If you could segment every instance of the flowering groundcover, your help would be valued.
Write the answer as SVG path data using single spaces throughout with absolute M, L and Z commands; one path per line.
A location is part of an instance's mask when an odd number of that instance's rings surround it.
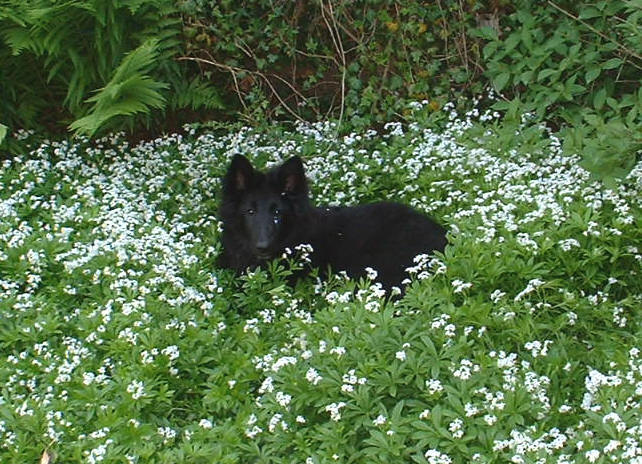
M 435 463 L 502 462 L 525 463 L 642 462 L 641 243 L 642 167 L 640 163 L 614 188 L 606 188 L 579 165 L 579 157 L 563 153 L 562 142 L 543 127 L 527 122 L 510 127 L 492 113 L 451 114 L 439 129 L 424 122 L 422 104 L 414 106 L 417 122 L 337 138 L 330 122 L 260 130 L 243 129 L 220 134 L 191 130 L 131 146 L 118 134 L 92 142 L 83 139 L 35 144 L 30 153 L 2 162 L 0 176 L 0 462 L 177 463 Z M 304 157 L 316 204 L 353 204 L 386 199 L 404 202 L 441 220 L 449 229 L 449 246 L 442 256 L 418 256 L 409 270 L 405 297 L 390 303 L 376 282 L 376 271 L 358 283 L 338 275 L 322 282 L 311 276 L 292 287 L 286 278 L 301 262 L 302 249 L 262 270 L 239 277 L 215 267 L 220 229 L 217 213 L 220 178 L 234 153 L 246 154 L 260 167 L 272 166 L 295 154 Z

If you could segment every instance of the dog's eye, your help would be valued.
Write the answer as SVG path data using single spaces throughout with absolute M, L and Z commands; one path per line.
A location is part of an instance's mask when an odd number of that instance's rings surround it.
M 280 223 L 281 219 L 281 210 L 277 208 L 276 208 L 273 213 L 273 222 L 276 224 Z
M 253 215 L 255 214 L 255 210 L 251 208 L 250 208 L 245 212 L 249 215 Z

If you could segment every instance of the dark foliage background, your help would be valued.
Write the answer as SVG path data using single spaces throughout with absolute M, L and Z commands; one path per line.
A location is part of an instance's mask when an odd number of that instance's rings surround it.
M 187 122 L 211 120 L 239 120 L 256 125 L 273 119 L 338 120 L 343 130 L 358 129 L 406 117 L 410 100 L 428 100 L 436 113 L 446 101 L 462 101 L 460 97 L 483 99 L 516 121 L 526 114 L 545 120 L 554 130 L 561 129 L 570 150 L 583 153 L 586 167 L 609 176 L 619 175 L 631 166 L 641 145 L 642 4 L 639 0 L 530 2 L 519 0 L 440 0 L 435 2 L 380 0 L 117 0 L 32 1 L 1 0 L 0 9 L 0 123 L 11 132 L 23 128 L 58 132 L 66 130 L 90 134 L 123 129 L 138 135 L 172 130 Z M 487 98 L 491 87 L 499 94 L 499 101 Z

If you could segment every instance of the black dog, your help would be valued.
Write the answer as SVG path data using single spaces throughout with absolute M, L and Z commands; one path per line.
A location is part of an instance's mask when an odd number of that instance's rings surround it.
M 323 275 L 330 267 L 334 272 L 345 271 L 352 279 L 365 275 L 365 267 L 371 267 L 378 272 L 378 280 L 387 289 L 399 285 L 406 276 L 405 269 L 413 264 L 413 259 L 416 255 L 444 249 L 446 243 L 445 230 L 431 219 L 402 204 L 384 202 L 350 207 L 326 208 L 312 206 L 308 196 L 308 187 L 301 159 L 296 156 L 266 173 L 256 171 L 244 156 L 236 154 L 223 181 L 223 197 L 220 212 L 224 229 L 222 236 L 223 251 L 219 259 L 219 265 L 241 272 L 250 267 L 257 267 L 267 260 L 281 256 L 286 247 L 292 249 L 300 244 L 310 244 L 313 249 L 311 256 L 312 265 L 318 267 Z

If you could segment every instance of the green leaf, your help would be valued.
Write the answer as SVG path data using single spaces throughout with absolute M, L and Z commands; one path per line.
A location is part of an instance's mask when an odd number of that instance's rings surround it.
M 596 110 L 600 110 L 604 105 L 606 98 L 606 92 L 605 88 L 601 88 L 594 94 L 593 99 L 593 106 Z
M 485 26 L 480 28 L 471 30 L 471 33 L 476 36 L 483 39 L 491 41 L 497 40 L 498 37 L 497 32 L 493 27 Z
M 585 74 L 585 80 L 587 84 L 593 81 L 600 75 L 601 71 L 600 67 L 596 66 L 592 66 Z
M 613 69 L 621 65 L 623 61 L 619 58 L 613 58 L 609 60 L 602 64 L 602 69 Z
M 638 107 L 635 106 L 627 113 L 626 118 L 626 122 L 631 125 L 633 124 L 637 117 L 639 113 Z
M 589 7 L 583 8 L 581 10 L 579 16 L 580 19 L 588 19 L 602 16 L 602 14 L 597 8 L 590 6 Z
M 492 81 L 496 91 L 500 91 L 504 88 L 508 81 L 510 77 L 510 73 L 501 73 L 493 78 Z
M 531 81 L 533 77 L 533 71 L 527 71 L 525 72 L 524 72 L 519 76 L 518 81 L 523 83 L 527 86 Z
M 523 28 L 521 32 L 521 40 L 524 44 L 528 50 L 532 50 L 533 46 L 533 40 L 532 35 L 530 30 L 526 28 Z
M 6 136 L 8 132 L 8 127 L 3 124 L 0 123 L 0 144 L 2 143 Z
M 606 102 L 608 106 L 615 110 L 618 110 L 620 105 L 619 104 L 618 100 L 612 97 L 607 97 Z
M 543 80 L 552 75 L 557 73 L 558 71 L 555 69 L 548 68 L 550 69 L 545 69 L 541 71 L 538 75 L 537 80 L 538 82 Z
M 581 48 L 581 44 L 576 44 L 569 48 L 568 54 L 569 56 L 574 57 L 577 55 Z
M 483 49 L 483 55 L 486 60 L 496 52 L 500 42 L 495 41 L 487 44 Z
M 30 35 L 28 29 L 20 27 L 15 27 L 13 28 L 7 28 L 3 30 L 3 37 L 11 49 L 12 55 L 16 56 L 21 54 L 24 49 L 32 48 L 36 46 L 36 45 Z
M 604 124 L 602 118 L 597 115 L 593 114 L 588 114 L 584 116 L 584 118 L 588 124 L 594 127 L 598 127 Z
M 579 84 L 572 84 L 569 86 L 569 90 L 572 95 L 576 95 L 584 93 L 586 91 L 586 87 Z
M 520 41 L 520 35 L 522 34 L 517 33 L 513 33 L 505 40 L 504 45 L 504 49 L 506 53 L 507 53 L 513 50 L 517 45 Z

